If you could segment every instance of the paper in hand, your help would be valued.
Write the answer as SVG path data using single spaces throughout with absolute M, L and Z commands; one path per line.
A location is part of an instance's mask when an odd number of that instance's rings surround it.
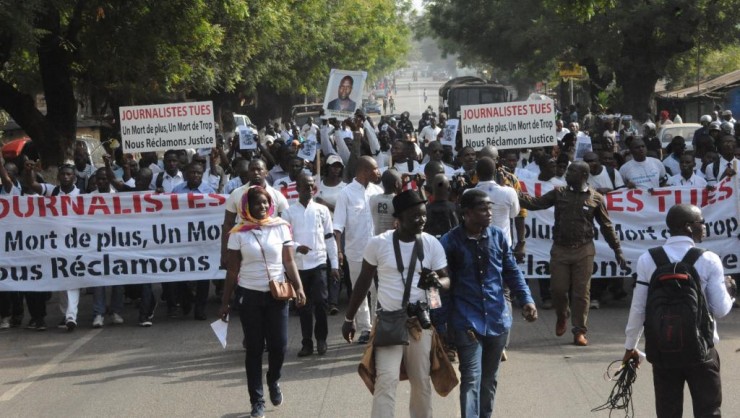
M 210 325 L 217 338 L 225 350 L 227 343 L 228 321 L 229 317 L 227 316 L 225 321 L 219 318 Z

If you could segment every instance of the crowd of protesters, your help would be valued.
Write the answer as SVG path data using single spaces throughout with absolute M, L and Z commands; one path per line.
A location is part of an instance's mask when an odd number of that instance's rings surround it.
M 440 143 L 448 116 L 428 108 L 415 127 L 407 111 L 398 117 L 382 116 L 376 122 L 359 110 L 349 120 L 324 119 L 299 126 L 289 121 L 260 128 L 257 149 L 239 150 L 238 135 L 218 133 L 218 146 L 210 150 L 169 150 L 162 155 L 149 151 L 136 157 L 116 148 L 101 167 L 94 167 L 84 146 L 75 147 L 74 161 L 59 167 L 56 185 L 44 182 L 34 161 L 0 162 L 1 195 L 37 194 L 46 196 L 130 192 L 183 193 L 227 193 L 220 263 L 230 271 L 228 283 L 203 281 L 163 283 L 158 294 L 152 284 L 60 291 L 58 326 L 72 332 L 82 319 L 94 328 L 124 323 L 126 304 L 138 304 L 138 326 L 152 327 L 159 303 L 166 304 L 166 316 L 207 320 L 206 306 L 211 288 L 223 303 L 220 315 L 239 305 L 242 319 L 252 314 L 265 320 L 245 330 L 245 348 L 254 352 L 247 361 L 252 406 L 264 407 L 261 378 L 254 377 L 266 340 L 270 355 L 269 390 L 274 405 L 283 402 L 277 381 L 287 343 L 287 304 L 272 305 L 259 272 L 282 278 L 285 270 L 296 288 L 302 336 L 299 358 L 327 352 L 327 315 L 338 315 L 342 288 L 349 297 L 358 279 L 369 294 L 357 299 L 346 322 L 356 326 L 360 345 L 369 342 L 378 304 L 398 302 L 388 294 L 403 288 L 371 285 L 373 275 L 398 277 L 392 251 L 392 233 L 397 227 L 408 236 L 410 254 L 415 227 L 442 241 L 442 245 L 425 241 L 429 268 L 438 272 L 443 284 L 440 309 L 432 309 L 431 321 L 444 338 L 450 358 L 455 359 L 454 346 L 488 336 L 471 330 L 446 331 L 450 316 L 447 271 L 456 265 L 452 259 L 456 236 L 447 234 L 459 225 L 478 230 L 478 239 L 487 238 L 485 214 L 474 212 L 485 206 L 490 210 L 490 222 L 501 230 L 499 246 L 519 264 L 526 255 L 524 224 L 527 210 L 548 207 L 545 201 L 532 202 L 520 194 L 518 179 L 534 179 L 554 186 L 588 186 L 600 195 L 621 188 L 651 189 L 667 185 L 711 187 L 724 178 L 734 176 L 740 154 L 740 129 L 728 109 L 700 117 L 701 128 L 690 138 L 673 137 L 666 148 L 656 136 L 660 127 L 673 123 L 668 111 L 638 126 L 634 120 L 595 109 L 580 117 L 574 105 L 557 115 L 557 145 L 543 148 L 498 150 L 489 146 L 480 151 L 463 145 L 459 131 L 455 148 Z M 0 329 L 20 327 L 45 331 L 49 292 L 0 292 Z M 606 290 L 617 300 L 626 296 L 622 280 L 600 281 L 588 287 L 589 277 L 578 280 L 577 319 L 574 323 L 575 345 L 584 345 L 588 309 L 597 309 Z M 558 310 L 557 335 L 564 334 L 568 282 L 541 280 L 539 284 L 540 308 Z M 527 309 L 527 320 L 537 319 L 533 301 L 520 276 L 510 272 L 516 300 Z M 300 148 L 310 135 L 320 141 L 319 157 L 309 162 L 298 156 Z M 93 312 L 77 313 L 80 297 L 85 292 L 93 294 Z M 502 329 L 495 342 L 502 361 L 508 332 Z M 605 213 L 596 217 L 603 228 L 612 228 Z M 425 302 L 423 293 L 412 293 L 412 302 Z M 478 189 L 461 208 L 467 189 Z M 609 242 L 622 263 L 618 242 Z M 419 196 L 398 198 L 411 189 Z M 509 305 L 496 315 L 511 315 Z M 391 257 L 390 270 L 384 270 L 388 253 Z M 379 411 L 393 408 L 380 401 Z M 493 394 L 488 394 L 484 402 L 489 402 L 492 410 Z M 413 208 L 417 205 L 425 205 L 424 214 Z M 449 271 L 453 289 L 456 272 Z M 24 324 L 26 306 L 31 317 Z M 592 229 L 592 218 L 582 229 Z M 58 315 L 50 315 L 57 326 Z

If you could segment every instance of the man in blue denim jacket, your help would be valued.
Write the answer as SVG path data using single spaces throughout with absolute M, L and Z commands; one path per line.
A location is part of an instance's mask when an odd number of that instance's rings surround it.
M 462 196 L 460 202 L 464 220 L 463 224 L 453 229 L 441 238 L 441 242 L 447 256 L 451 288 L 451 311 L 448 323 L 451 328 L 458 351 L 461 377 L 460 398 L 462 418 L 491 417 L 497 384 L 497 373 L 501 357 L 512 322 L 512 316 L 504 297 L 504 281 L 508 285 L 518 301 L 523 302 L 523 315 L 529 322 L 537 320 L 537 312 L 528 287 L 521 272 L 518 268 L 511 249 L 501 229 L 491 225 L 492 215 L 492 203 L 487 194 L 479 190 L 470 190 Z

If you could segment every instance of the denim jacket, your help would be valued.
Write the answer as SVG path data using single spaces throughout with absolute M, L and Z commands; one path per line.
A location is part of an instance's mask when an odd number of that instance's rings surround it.
M 512 317 L 504 297 L 504 280 L 521 304 L 534 303 L 522 273 L 518 268 L 511 249 L 508 245 L 501 229 L 492 225 L 484 230 L 479 240 L 469 238 L 462 225 L 453 229 L 442 237 L 441 242 L 448 258 L 448 270 L 451 283 L 451 305 L 448 325 L 456 330 L 465 331 L 472 330 L 482 336 L 499 336 L 511 327 Z

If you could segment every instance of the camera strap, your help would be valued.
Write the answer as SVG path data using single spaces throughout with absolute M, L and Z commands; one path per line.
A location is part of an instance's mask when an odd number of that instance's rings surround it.
M 394 231 L 393 236 L 393 244 L 397 268 L 401 276 L 402 283 L 404 283 L 404 292 L 402 302 L 402 307 L 405 309 L 408 303 L 410 296 L 410 290 L 414 272 L 416 265 L 416 258 L 423 259 L 423 249 L 420 235 L 417 235 L 413 248 L 405 281 L 403 277 L 404 268 L 400 249 L 400 245 L 397 231 Z M 420 248 L 422 252 L 418 252 Z

